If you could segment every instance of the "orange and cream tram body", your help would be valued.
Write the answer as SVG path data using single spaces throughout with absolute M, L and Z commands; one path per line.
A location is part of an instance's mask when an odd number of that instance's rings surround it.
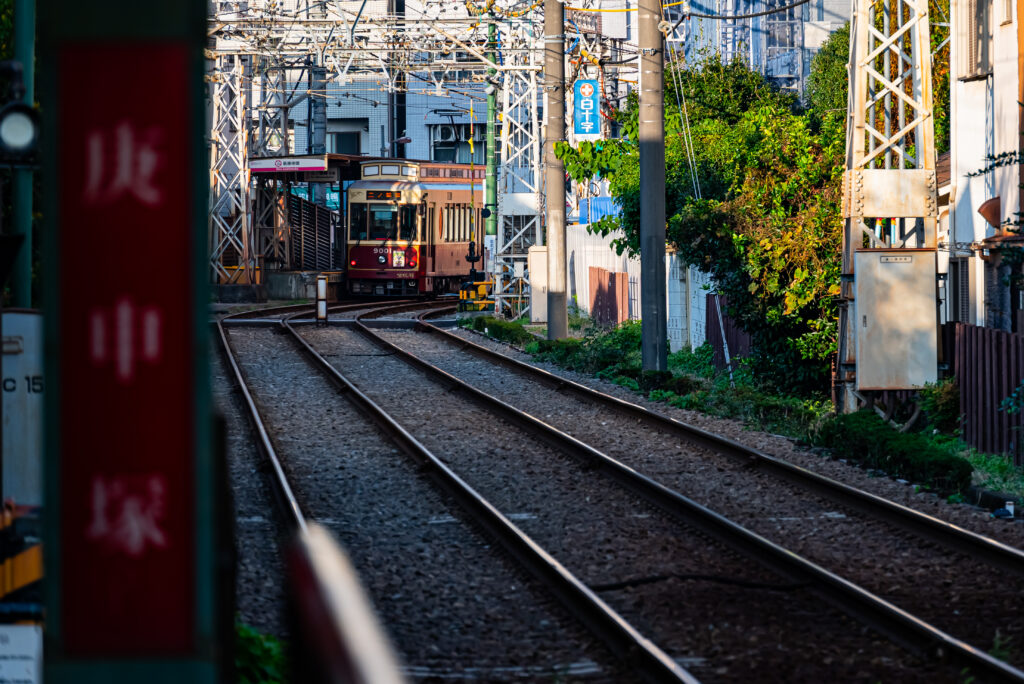
M 466 165 L 395 160 L 363 161 L 359 180 L 351 184 L 346 191 L 347 203 L 346 279 L 350 294 L 406 296 L 456 291 L 472 267 L 467 258 L 470 240 L 475 240 L 478 252 L 482 246 L 484 169 Z

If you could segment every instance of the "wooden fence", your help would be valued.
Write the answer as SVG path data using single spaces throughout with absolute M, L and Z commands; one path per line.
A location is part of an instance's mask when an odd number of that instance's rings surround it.
M 1024 335 L 960 323 L 956 323 L 953 347 L 954 373 L 959 386 L 961 411 L 964 417 L 963 438 L 967 443 L 983 452 L 1013 455 L 1016 465 L 1024 465 L 1024 449 L 1021 444 L 1024 434 L 1024 413 L 1011 414 L 1000 409 L 1001 401 L 1012 394 L 1024 377 Z
M 589 308 L 591 319 L 603 325 L 617 325 L 629 319 L 629 274 L 625 272 L 613 272 L 599 267 L 589 266 Z
M 750 336 L 736 325 L 726 312 L 728 302 L 726 298 L 710 292 L 706 297 L 705 321 L 706 327 L 706 341 L 711 344 L 714 351 L 713 363 L 716 368 L 724 369 L 726 364 L 722 339 L 722 327 L 725 331 L 725 340 L 728 345 L 729 356 L 731 360 L 749 355 L 751 350 L 751 341 Z M 721 313 L 721 325 L 718 316 L 720 307 Z

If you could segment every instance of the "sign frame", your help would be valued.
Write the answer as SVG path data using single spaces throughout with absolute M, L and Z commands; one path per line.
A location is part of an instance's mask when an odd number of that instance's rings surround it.
M 39 98 L 43 105 L 43 157 L 45 206 L 54 207 L 44 214 L 43 246 L 45 273 L 43 287 L 46 373 L 44 459 L 45 473 L 44 546 L 46 623 L 44 633 L 44 665 L 46 681 L 55 684 L 144 681 L 154 684 L 188 681 L 198 684 L 217 683 L 228 658 L 225 630 L 230 627 L 234 616 L 224 617 L 223 559 L 218 550 L 227 540 L 215 518 L 219 468 L 215 455 L 207 348 L 208 344 L 206 262 L 206 205 L 208 173 L 206 166 L 204 60 L 203 54 L 207 6 L 199 0 L 156 0 L 142 5 L 128 0 L 110 0 L 101 12 L 72 0 L 40 0 L 38 6 L 39 60 Z M 129 51 L 155 45 L 181 46 L 186 51 L 187 139 L 188 198 L 179 198 L 191 229 L 190 263 L 184 265 L 179 287 L 189 288 L 188 324 L 191 400 L 191 503 L 190 567 L 192 576 L 190 641 L 178 652 L 69 654 L 66 647 L 65 578 L 77 568 L 65 567 L 61 542 L 65 483 L 60 480 L 63 441 L 75 438 L 61 430 L 61 398 L 63 390 L 61 302 L 63 246 L 61 240 L 61 162 L 65 155 L 60 136 L 62 98 L 59 67 L 62 50 L 70 47 L 100 49 L 113 46 Z M 105 263 L 101 267 L 123 269 L 127 278 L 131 263 Z M 122 98 L 134 98 L 132 83 L 121 83 Z M 137 88 L 150 94 L 152 85 L 138 82 Z M 102 629 L 102 616 L 95 616 L 98 629 Z
M 602 138 L 600 116 L 600 90 L 599 81 L 594 79 L 577 79 L 573 85 L 573 111 L 572 124 L 573 136 L 577 141 L 590 140 L 598 140 Z

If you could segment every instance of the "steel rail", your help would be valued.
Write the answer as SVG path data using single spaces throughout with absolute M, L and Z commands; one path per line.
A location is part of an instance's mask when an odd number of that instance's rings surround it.
M 305 303 L 253 309 L 226 315 L 220 319 L 230 325 L 235 322 L 251 319 L 307 311 L 311 313 L 315 312 L 315 300 Z M 380 302 L 374 301 L 366 302 L 342 302 L 333 304 L 327 308 L 329 312 L 349 311 L 370 308 Z M 394 303 L 404 303 L 404 299 Z
M 248 409 L 248 416 L 257 437 L 257 446 L 270 464 L 274 475 L 271 479 L 273 483 L 272 489 L 288 528 L 304 534 L 308 531 L 306 521 L 269 436 L 268 432 L 245 380 L 221 320 L 217 321 L 216 326 L 222 350 L 231 369 L 234 380 Z
M 589 401 L 599 403 L 619 412 L 627 417 L 640 420 L 653 427 L 667 431 L 693 444 L 741 460 L 745 468 L 754 467 L 836 502 L 883 520 L 959 553 L 963 553 L 1024 577 L 1024 551 L 868 492 L 861 490 L 755 449 L 641 406 L 607 394 L 489 349 L 424 321 L 424 316 L 419 317 L 417 329 L 436 335 L 472 353 L 559 391 L 569 392 Z
M 306 637 L 304 655 L 310 658 L 294 665 L 297 672 L 313 675 L 322 680 L 383 684 L 400 684 L 404 681 L 388 640 L 381 628 L 350 560 L 326 530 L 314 523 L 308 524 L 293 491 L 238 363 L 222 322 L 217 320 L 216 325 L 222 351 L 230 367 L 235 382 L 243 397 L 251 424 L 257 435 L 256 443 L 273 472 L 271 489 L 291 538 L 286 551 L 287 566 L 296 591 L 293 608 L 298 618 L 298 631 Z
M 451 374 L 373 333 L 357 316 L 356 329 L 379 346 L 410 365 L 421 370 L 451 392 L 459 392 L 486 410 L 524 429 L 551 446 L 570 456 L 585 460 L 589 466 L 608 475 L 634 493 L 643 497 L 663 510 L 793 581 L 807 584 L 826 602 L 925 659 L 969 669 L 971 673 L 987 681 L 1024 683 L 1024 672 L 950 635 L 853 583 L 749 530 L 679 493 L 672 490 L 562 431 L 468 384 Z
M 496 539 L 513 558 L 543 584 L 626 664 L 649 681 L 698 683 L 696 679 L 652 642 L 641 634 L 597 595 L 471 487 L 377 404 L 361 391 L 307 342 L 286 317 L 281 324 L 301 351 L 360 412 L 367 416 L 409 456 L 417 462 L 431 479 L 460 505 L 477 524 Z M 384 308 L 373 313 L 408 309 L 409 305 Z

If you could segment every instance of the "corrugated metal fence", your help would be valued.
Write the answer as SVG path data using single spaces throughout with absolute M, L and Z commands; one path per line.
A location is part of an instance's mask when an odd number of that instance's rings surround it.
M 1024 436 L 1024 413 L 1013 414 L 999 410 L 1002 401 L 1011 394 L 1024 378 L 1024 335 L 960 323 L 955 323 L 954 351 L 954 372 L 959 386 L 961 411 L 964 417 L 963 437 L 966 442 L 983 452 L 1013 455 L 1016 465 L 1024 465 L 1024 451 L 1020 442 Z

